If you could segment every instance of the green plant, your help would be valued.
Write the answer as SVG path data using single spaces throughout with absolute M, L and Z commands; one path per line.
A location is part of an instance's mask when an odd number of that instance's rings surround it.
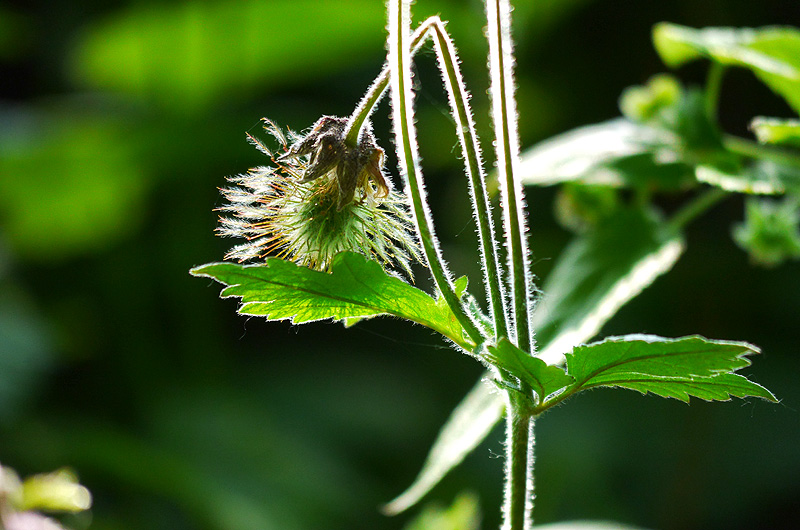
M 305 135 L 286 140 L 270 125 L 284 151 L 276 156 L 262 144 L 256 143 L 276 164 L 231 180 L 245 187 L 225 190 L 233 217 L 222 218 L 222 234 L 254 238 L 233 250 L 230 256 L 244 260 L 278 254 L 255 264 L 213 263 L 194 268 L 192 274 L 215 279 L 226 286 L 221 296 L 241 298 L 239 313 L 299 323 L 333 318 L 351 326 L 361 319 L 387 313 L 429 327 L 488 368 L 487 383 L 479 382 L 447 423 L 414 485 L 385 508 L 395 514 L 413 505 L 471 450 L 505 413 L 506 451 L 504 529 L 515 530 L 532 527 L 534 472 L 533 428 L 536 417 L 582 390 L 612 386 L 688 401 L 692 396 L 709 401 L 754 397 L 777 401 L 770 391 L 737 373 L 759 349 L 751 344 L 690 336 L 672 339 L 649 335 L 626 335 L 586 344 L 614 313 L 675 264 L 684 249 L 683 233 L 687 225 L 718 202 L 736 193 L 788 196 L 780 208 L 750 202 L 745 226 L 735 228 L 735 239 L 757 262 L 772 265 L 798 256 L 798 219 L 796 197 L 800 180 L 800 124 L 795 120 L 756 118 L 752 124 L 758 143 L 722 133 L 716 115 L 724 69 L 731 66 L 748 68 L 796 111 L 800 109 L 800 32 L 790 28 L 694 30 L 664 23 L 654 29 L 655 48 L 670 67 L 703 57 L 712 60 L 705 88 L 684 87 L 672 76 L 657 76 L 644 86 L 627 89 L 619 102 L 624 118 L 576 130 L 537 145 L 520 157 L 517 135 L 509 0 L 486 0 L 494 143 L 505 241 L 498 241 L 492 223 L 488 181 L 455 48 L 441 19 L 430 17 L 412 32 L 409 0 L 388 0 L 388 63 L 349 118 L 324 117 Z M 485 311 L 467 290 L 467 278 L 454 279 L 443 261 L 426 199 L 416 137 L 411 72 L 412 57 L 429 39 L 433 42 L 459 140 L 479 236 L 487 302 Z M 536 297 L 528 259 L 522 185 L 562 185 L 557 203 L 559 220 L 577 233 Z M 391 189 L 383 171 L 383 156 L 370 131 L 369 116 L 387 89 L 391 92 L 392 118 L 400 172 L 405 183 L 405 195 Z M 426 265 L 435 283 L 436 296 L 429 295 L 387 269 L 398 264 L 408 277 L 414 259 Z M 658 207 L 661 197 L 678 195 L 686 203 L 667 216 Z M 501 266 L 501 246 L 507 251 L 506 273 Z M 413 221 L 414 242 L 406 219 Z M 409 213 L 399 206 L 407 199 Z

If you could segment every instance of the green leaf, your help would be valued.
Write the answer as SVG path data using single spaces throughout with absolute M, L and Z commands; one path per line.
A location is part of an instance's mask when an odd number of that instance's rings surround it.
M 221 293 L 221 297 L 240 297 L 243 303 L 238 310 L 239 314 L 262 316 L 270 320 L 289 320 L 296 324 L 326 319 L 343 320 L 387 314 L 410 320 L 437 331 L 468 351 L 472 351 L 475 347 L 442 298 L 435 300 L 424 292 L 385 272 L 378 263 L 352 252 L 341 252 L 333 259 L 330 273 L 312 270 L 278 258 L 268 258 L 263 265 L 242 265 L 228 262 L 208 264 L 192 269 L 191 274 L 203 277 L 210 277 L 227 286 Z M 462 295 L 466 287 L 466 277 L 456 281 L 457 294 Z
M 758 348 L 747 343 L 739 342 L 710 340 L 699 336 L 692 336 L 670 339 L 649 335 L 630 335 L 619 337 L 611 337 L 599 342 L 576 347 L 567 356 L 567 372 L 576 379 L 575 389 L 581 390 L 601 386 L 629 388 L 643 393 L 650 392 L 663 397 L 671 397 L 688 402 L 690 395 L 706 400 L 728 400 L 731 396 L 736 397 L 752 396 L 777 401 L 768 390 L 732 372 L 751 365 L 746 356 L 759 353 Z
M 792 119 L 784 119 L 761 117 L 755 117 L 749 126 L 760 143 L 772 144 L 788 146 L 800 148 L 800 120 Z
M 687 62 L 700 58 L 707 58 L 723 65 L 744 67 L 750 69 L 758 78 L 788 102 L 794 110 L 800 112 L 800 31 L 790 27 L 767 27 L 758 29 L 742 28 L 705 28 L 700 30 L 667 23 L 660 23 L 653 28 L 653 42 L 663 61 L 670 67 L 677 67 Z
M 542 287 L 543 294 L 533 314 L 532 327 L 536 332 L 540 350 L 537 355 L 551 365 L 563 362 L 563 355 L 576 345 L 591 339 L 610 318 L 626 303 L 636 296 L 659 276 L 672 267 L 684 249 L 682 238 L 649 213 L 638 209 L 625 209 L 608 218 L 594 230 L 573 240 L 563 252 Z
M 447 473 L 461 462 L 491 431 L 498 420 L 502 417 L 505 406 L 501 396 L 484 381 L 480 381 L 467 395 L 454 410 L 437 437 L 420 472 L 412 484 L 400 495 L 383 507 L 384 512 L 391 515 L 399 514 L 414 505 L 438 483 Z
M 540 350 L 537 357 L 551 364 L 563 362 L 564 354 L 580 343 L 590 340 L 619 309 L 674 265 L 684 248 L 681 238 L 643 212 L 626 210 L 620 212 L 596 230 L 574 239 L 561 256 L 541 288 L 545 294 L 534 310 L 531 329 L 535 330 Z M 493 393 L 481 380 L 460 403 L 441 430 L 418 476 L 410 487 L 389 505 L 392 513 L 398 513 L 415 504 L 488 435 L 503 415 L 504 404 L 500 393 Z
M 746 168 L 727 168 L 717 165 L 699 165 L 696 169 L 697 180 L 730 192 L 754 195 L 772 195 L 785 193 L 786 188 L 785 180 L 791 180 L 793 174 L 791 170 L 787 172 L 783 171 L 785 166 L 781 166 L 767 161 L 759 161 Z
M 520 174 L 524 184 L 546 186 L 570 181 L 611 186 L 626 186 L 649 185 L 653 182 L 658 182 L 662 188 L 674 189 L 693 177 L 693 168 L 677 160 L 675 152 L 680 140 L 674 133 L 623 119 L 616 119 L 572 130 L 539 143 L 521 155 Z
M 564 370 L 557 366 L 549 365 L 539 358 L 530 355 L 513 344 L 507 338 L 502 338 L 496 345 L 487 347 L 489 353 L 485 355 L 487 361 L 517 378 L 525 382 L 536 392 L 540 403 L 545 401 L 548 396 L 573 383 L 575 379 L 566 374 Z

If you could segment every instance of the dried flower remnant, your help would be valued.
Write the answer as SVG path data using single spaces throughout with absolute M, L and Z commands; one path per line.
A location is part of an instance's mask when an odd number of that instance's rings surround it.
M 300 136 L 290 131 L 285 133 L 271 121 L 264 119 L 264 129 L 277 140 L 282 153 L 275 153 L 259 140 L 248 134 L 248 140 L 271 159 L 274 165 L 257 167 L 228 179 L 234 186 L 220 190 L 229 203 L 218 209 L 231 215 L 221 217 L 217 231 L 220 236 L 246 238 L 246 242 L 232 248 L 225 257 L 242 262 L 261 259 L 271 255 L 319 270 L 326 270 L 335 255 L 342 251 L 358 252 L 387 266 L 398 266 L 410 276 L 412 261 L 420 261 L 420 256 L 407 209 L 407 201 L 402 193 L 391 188 L 382 170 L 384 156 L 370 131 L 363 131 L 357 145 L 351 148 L 343 141 L 347 119 L 327 116 L 318 120 L 307 135 Z

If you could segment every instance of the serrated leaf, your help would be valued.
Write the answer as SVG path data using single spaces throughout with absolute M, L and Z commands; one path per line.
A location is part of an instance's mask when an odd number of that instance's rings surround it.
M 567 355 L 567 372 L 576 379 L 576 388 L 581 390 L 600 386 L 621 387 L 687 401 L 693 396 L 706 400 L 728 400 L 732 396 L 739 397 L 752 396 L 776 401 L 773 395 L 762 387 L 732 372 L 751 365 L 746 356 L 760 352 L 755 346 L 742 342 L 711 340 L 698 336 L 690 336 L 672 339 L 649 335 L 629 335 L 620 337 L 610 337 L 600 342 L 579 346 Z
M 666 188 L 674 188 L 692 174 L 692 168 L 676 160 L 674 148 L 679 142 L 679 138 L 671 132 L 621 119 L 608 121 L 572 130 L 539 143 L 521 155 L 520 164 L 520 174 L 524 184 L 547 186 L 569 181 L 614 186 L 636 185 L 656 180 Z
M 226 286 L 220 297 L 241 297 L 240 314 L 262 316 L 270 320 L 289 320 L 296 324 L 326 319 L 343 320 L 352 324 L 352 319 L 387 314 L 413 321 L 437 331 L 470 352 L 475 347 L 444 301 L 434 299 L 424 292 L 385 272 L 378 263 L 352 252 L 342 252 L 333 259 L 330 273 L 313 270 L 276 258 L 268 258 L 263 265 L 242 265 L 228 262 L 208 264 L 192 269 L 192 275 L 212 278 Z M 462 294 L 466 286 L 466 277 L 456 282 L 456 287 Z
M 545 296 L 538 303 L 533 313 L 532 324 L 540 349 L 537 357 L 552 365 L 563 362 L 565 353 L 578 344 L 590 340 L 619 309 L 674 265 L 684 249 L 681 237 L 671 232 L 651 217 L 637 211 L 622 211 L 592 232 L 575 238 L 565 250 L 542 286 Z M 415 504 L 470 452 L 478 446 L 503 416 L 504 404 L 501 394 L 492 392 L 481 380 L 460 403 L 439 433 L 418 476 L 409 488 L 390 504 L 392 513 L 398 513 Z
M 392 515 L 400 513 L 414 505 L 440 481 L 447 473 L 461 462 L 491 431 L 503 413 L 504 403 L 501 396 L 481 380 L 467 395 L 454 410 L 437 437 L 419 474 L 409 488 L 382 508 L 384 512 Z
M 756 29 L 746 28 L 713 28 L 695 29 L 670 23 L 660 23 L 653 28 L 653 42 L 663 61 L 670 67 L 676 67 L 693 60 L 704 57 L 724 65 L 744 67 L 750 69 L 758 78 L 788 102 L 794 110 L 800 112 L 800 31 L 791 27 L 768 27 Z
M 525 382 L 534 390 L 539 397 L 539 402 L 543 402 L 550 395 L 573 383 L 574 378 L 566 374 L 564 370 L 557 366 L 549 365 L 539 358 L 530 355 L 513 344 L 506 338 L 502 338 L 496 345 L 487 347 L 488 353 L 484 356 L 489 362 Z
M 754 133 L 758 141 L 761 143 L 791 146 L 796 148 L 800 148 L 800 120 L 794 119 L 784 119 L 761 117 L 756 117 L 751 121 L 750 128 Z

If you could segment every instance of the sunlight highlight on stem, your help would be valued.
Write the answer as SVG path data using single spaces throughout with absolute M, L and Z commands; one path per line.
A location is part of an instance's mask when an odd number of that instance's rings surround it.
M 437 56 L 444 83 L 448 93 L 451 110 L 464 157 L 466 172 L 469 178 L 473 210 L 477 221 L 486 289 L 490 304 L 495 327 L 495 332 L 498 337 L 509 334 L 503 288 L 500 276 L 495 234 L 490 212 L 490 207 L 486 185 L 486 178 L 481 158 L 480 147 L 469 103 L 469 95 L 466 89 L 460 69 L 455 47 L 442 22 L 438 17 L 430 17 L 435 19 L 432 25 Z
M 496 138 L 497 165 L 503 200 L 503 208 L 511 277 L 511 294 L 514 307 L 516 342 L 519 347 L 530 352 L 534 351 L 529 325 L 531 279 L 527 259 L 528 251 L 525 236 L 524 196 L 521 183 L 515 177 L 519 163 L 519 143 L 517 133 L 517 114 L 514 96 L 513 63 L 513 52 L 511 40 L 511 8 L 508 0 L 487 0 L 487 34 L 489 42 L 490 86 L 489 90 L 492 102 L 492 112 Z

